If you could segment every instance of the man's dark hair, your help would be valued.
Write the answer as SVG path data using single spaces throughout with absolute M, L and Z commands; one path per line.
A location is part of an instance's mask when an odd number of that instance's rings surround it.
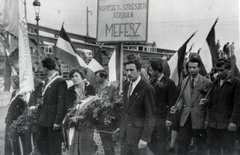
M 76 68 L 82 70 L 85 74 L 86 76 L 87 74 L 87 68 L 83 67 L 84 66 L 80 66 Z
M 69 76 L 70 80 L 73 76 L 73 74 L 77 72 L 78 73 L 79 73 L 82 79 L 86 79 L 84 78 L 86 77 L 84 71 L 78 68 L 75 68 L 71 70 L 69 74 Z
M 98 72 L 99 74 L 100 77 L 104 77 L 106 80 L 108 77 L 108 73 L 104 70 L 99 70 L 95 72 L 95 74 L 96 76 Z
M 128 62 L 130 60 L 136 60 L 138 58 L 134 55 L 136 54 L 131 54 L 127 55 Z
M 220 68 L 220 67 L 224 66 L 224 68 L 230 70 L 231 68 L 231 62 L 229 60 L 223 59 L 219 59 L 216 63 L 216 68 Z
M 157 70 L 160 74 L 161 73 L 163 72 L 163 64 L 159 61 L 151 61 L 151 64 L 150 64 L 154 72 L 155 71 Z
M 51 58 L 48 57 L 44 59 L 43 58 L 42 63 L 43 67 L 47 68 L 49 70 L 55 70 L 56 64 L 55 65 L 55 60 L 54 60 Z
M 195 63 L 198 63 L 198 67 L 201 67 L 201 63 L 200 59 L 196 57 L 192 57 L 192 59 L 191 57 L 186 66 L 187 68 L 189 64 L 189 62 Z
M 139 60 L 130 60 L 126 62 L 125 65 L 131 64 L 135 64 L 137 70 L 140 71 L 141 69 L 141 65 Z

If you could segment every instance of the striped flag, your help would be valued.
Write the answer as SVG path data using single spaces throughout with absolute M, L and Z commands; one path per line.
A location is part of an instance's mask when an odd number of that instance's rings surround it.
M 87 67 L 87 65 L 81 57 L 76 53 L 75 49 L 72 44 L 72 43 L 65 30 L 63 26 L 62 27 L 56 44 L 56 48 L 54 54 L 54 55 L 65 63 L 71 65 L 73 67 L 79 67 L 77 66 Z
M 103 66 L 103 64 L 101 52 L 101 46 L 98 51 L 94 57 L 95 58 L 92 58 L 88 65 L 88 68 L 92 70 L 93 72 L 97 72 L 96 71 L 104 69 Z
M 217 18 L 210 31 L 206 39 L 200 52 L 199 53 L 200 56 L 202 60 L 204 65 L 207 72 L 208 73 L 209 73 L 216 62 L 219 59 L 218 54 L 218 47 L 215 41 L 215 26 L 218 20 L 218 18 Z
M 184 58 L 185 58 L 186 50 L 187 45 L 191 38 L 195 35 L 197 31 L 193 33 L 190 37 L 178 50 L 171 58 L 168 62 L 168 63 L 170 67 L 171 72 L 170 77 L 175 83 L 176 87 L 180 82 L 181 78 L 181 74 L 183 66 Z

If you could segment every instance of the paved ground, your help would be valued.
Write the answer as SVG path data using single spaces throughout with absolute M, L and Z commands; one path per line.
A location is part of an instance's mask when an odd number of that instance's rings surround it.
M 5 122 L 4 124 L 6 114 L 8 109 L 7 105 L 10 99 L 10 94 L 12 93 L 0 91 L 0 155 L 3 155 L 4 147 L 4 140 L 5 126 Z

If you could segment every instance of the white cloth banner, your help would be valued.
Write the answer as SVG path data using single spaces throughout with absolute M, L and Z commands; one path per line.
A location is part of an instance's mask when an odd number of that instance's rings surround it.
M 18 0 L 19 16 L 19 21 L 18 25 L 19 31 L 19 40 L 18 38 L 19 44 L 19 69 L 20 87 L 20 94 L 24 94 L 29 93 L 34 90 L 33 78 L 32 65 L 31 54 L 29 46 L 28 34 L 27 27 L 27 22 L 25 17 L 25 13 L 24 4 L 22 0 Z M 28 98 L 31 96 L 27 95 L 25 96 L 29 96 Z M 27 102 L 29 99 L 26 99 Z

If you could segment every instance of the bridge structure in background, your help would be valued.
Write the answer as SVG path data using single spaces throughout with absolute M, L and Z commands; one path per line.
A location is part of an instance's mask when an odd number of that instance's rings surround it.
M 37 26 L 34 24 L 28 23 L 28 33 L 30 46 L 31 50 L 33 67 L 37 60 L 37 56 L 40 56 L 40 60 L 47 56 L 45 55 L 53 54 L 60 30 L 57 30 L 43 26 L 39 26 L 39 49 L 39 53 L 37 53 Z M 148 67 L 149 61 L 153 60 L 160 59 L 164 56 L 171 57 L 175 51 L 157 48 L 155 43 L 151 44 L 151 43 L 128 42 L 123 44 L 123 50 L 124 60 L 122 61 L 127 61 L 126 56 L 131 53 L 137 55 L 142 64 L 144 68 Z M 80 49 L 92 51 L 91 57 L 93 57 L 99 49 L 102 43 L 97 43 L 96 38 L 88 36 L 71 33 L 67 32 L 68 35 L 72 42 L 75 49 L 77 53 L 81 56 Z M 101 49 L 103 60 L 103 65 L 106 67 L 109 60 L 111 56 L 113 51 L 117 48 L 117 43 L 105 43 Z M 67 77 L 68 72 L 73 68 L 67 65 L 68 64 L 64 64 L 60 67 L 62 67 L 64 76 Z M 44 77 L 40 70 L 36 75 L 37 76 Z M 90 60 L 88 57 L 87 61 L 83 58 L 87 64 Z M 2 55 L 3 59 L 5 59 L 5 55 Z M 4 68 L 4 61 L 0 61 L 2 62 Z
M 172 50 L 170 50 L 157 48 L 155 42 L 153 44 L 149 43 L 136 43 L 132 43 L 128 42 L 123 44 L 124 56 L 124 61 L 127 61 L 126 56 L 131 53 L 137 55 L 137 56 L 141 62 L 144 68 L 148 67 L 150 61 L 153 60 L 162 59 L 165 55 L 167 60 L 168 59 L 176 52 Z M 101 44 L 97 42 L 96 38 L 90 37 L 91 36 L 80 35 L 72 33 L 67 32 L 68 35 L 72 42 L 75 49 L 77 53 L 81 56 L 81 54 L 78 49 L 85 49 L 93 51 L 92 55 L 94 58 L 94 56 L 99 49 L 101 45 Z M 46 52 L 43 47 L 46 46 L 50 46 L 54 47 L 57 41 L 58 36 L 60 31 L 42 26 L 39 26 L 40 35 L 39 38 L 41 50 L 42 53 L 46 54 Z M 101 49 L 103 60 L 103 65 L 106 67 L 112 53 L 116 48 L 116 44 L 109 43 L 104 45 L 103 45 Z M 37 28 L 35 24 L 28 23 L 28 31 L 29 39 L 36 43 L 37 38 L 37 34 L 36 32 Z M 70 66 L 66 65 L 62 65 L 63 69 L 64 70 L 63 75 L 67 75 L 67 74 L 71 68 Z M 88 64 L 89 60 L 90 59 L 86 60 L 84 57 L 84 59 Z M 55 51 L 53 47 L 52 52 Z M 43 33 L 40 32 L 44 32 L 44 36 Z

